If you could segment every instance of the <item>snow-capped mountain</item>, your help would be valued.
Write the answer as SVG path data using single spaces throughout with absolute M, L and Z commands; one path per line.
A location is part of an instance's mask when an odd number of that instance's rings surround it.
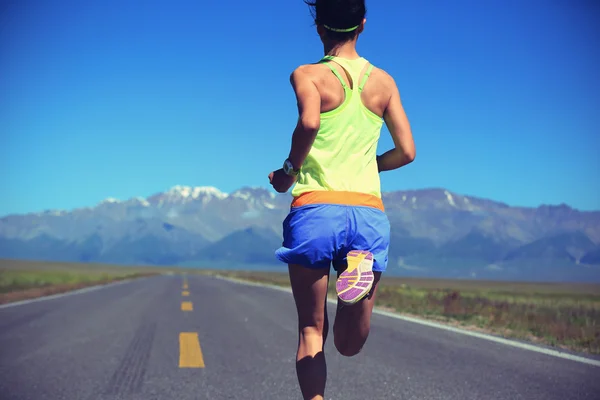
M 214 200 L 221 200 L 227 198 L 228 195 L 213 187 L 195 187 L 176 185 L 166 192 L 157 194 L 148 198 L 148 202 L 159 207 L 171 204 L 185 204 L 195 202 L 199 202 L 205 205 L 206 204 Z
M 107 198 L 90 207 L 68 210 L 54 210 L 0 218 L 0 257 L 154 264 L 234 263 L 248 265 L 255 263 L 278 265 L 272 253 L 281 243 L 282 222 L 289 210 L 291 198 L 289 194 L 275 194 L 263 188 L 244 187 L 231 193 L 225 193 L 214 187 L 194 187 L 177 185 L 161 193 L 128 199 Z M 513 207 L 491 200 L 461 195 L 442 188 L 383 193 L 384 204 L 392 225 L 392 243 L 390 251 L 390 273 L 431 276 L 560 279 L 600 277 L 597 267 L 593 267 L 600 244 L 600 212 L 582 212 L 565 205 L 552 206 L 546 205 L 535 208 Z

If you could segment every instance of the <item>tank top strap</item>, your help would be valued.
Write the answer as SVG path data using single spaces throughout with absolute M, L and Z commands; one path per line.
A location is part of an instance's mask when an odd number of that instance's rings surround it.
M 345 81 L 337 70 L 329 61 L 332 61 L 332 58 L 329 56 L 327 56 L 322 59 L 318 62 L 324 64 L 330 69 L 340 82 L 345 91 L 347 88 L 347 86 Z
M 372 70 L 372 64 L 367 69 L 365 75 L 360 83 L 362 73 L 365 69 L 366 65 L 370 64 L 369 61 L 362 57 L 353 60 L 332 56 L 326 56 L 322 58 L 321 62 L 328 61 L 332 61 L 340 65 L 350 76 L 352 80 L 353 91 L 362 91 L 368 77 Z M 346 86 L 340 75 L 337 71 L 333 71 L 341 82 Z M 325 63 L 331 68 L 334 67 L 328 63 Z
M 358 87 L 359 92 L 362 92 L 365 85 L 372 71 L 374 66 L 371 64 L 370 63 L 359 86 Z

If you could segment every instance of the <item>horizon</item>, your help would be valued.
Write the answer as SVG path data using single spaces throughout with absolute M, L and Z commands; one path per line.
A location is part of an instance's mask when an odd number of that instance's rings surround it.
M 307 7 L 302 0 L 287 2 L 265 0 L 260 7 L 244 3 L 233 6 L 216 2 L 206 4 L 157 2 L 141 7 L 114 1 L 77 3 L 47 2 L 32 7 L 20 2 L 5 3 L 0 12 L 0 50 L 5 56 L 0 69 L 0 167 L 5 173 L 0 176 L 0 216 L 89 207 L 109 197 L 121 199 L 150 196 L 173 187 L 172 182 L 200 182 L 228 193 L 244 186 L 269 188 L 267 174 L 281 166 L 288 153 L 298 110 L 288 77 L 298 65 L 318 61 L 323 52 Z M 425 4 L 399 4 L 393 1 L 367 2 L 367 25 L 356 46 L 360 54 L 392 75 L 397 82 L 416 142 L 416 160 L 405 168 L 381 174 L 382 192 L 441 188 L 461 195 L 488 199 L 519 208 L 566 204 L 580 211 L 600 211 L 600 193 L 596 171 L 600 170 L 598 127 L 600 123 L 600 76 L 596 73 L 600 51 L 594 40 L 600 33 L 594 18 L 600 12 L 600 5 L 589 2 L 514 2 L 462 0 L 451 4 L 438 0 Z M 378 147 L 378 155 L 394 146 L 384 125 Z
M 193 189 L 197 188 L 204 189 L 215 189 L 222 194 L 227 196 L 246 189 L 255 190 L 265 190 L 273 196 L 281 196 L 290 195 L 290 191 L 283 193 L 278 193 L 266 186 L 242 186 L 234 190 L 226 192 L 215 186 L 196 186 L 177 184 L 169 187 L 162 191 L 158 191 L 145 195 L 140 195 L 123 198 L 119 198 L 112 196 L 105 197 L 91 204 L 82 205 L 67 209 L 58 209 L 60 208 L 34 210 L 23 213 L 0 214 L 0 219 L 12 216 L 49 213 L 54 212 L 65 212 L 67 213 L 82 209 L 92 209 L 99 206 L 104 203 L 121 203 L 137 199 L 147 200 L 151 197 L 163 194 L 177 188 L 188 188 Z M 567 203 L 541 203 L 535 206 L 525 206 L 517 204 L 511 204 L 491 198 L 488 198 L 470 194 L 460 193 L 447 188 L 435 187 L 424 187 L 426 188 L 387 190 L 389 191 L 382 190 L 382 195 L 401 192 L 445 191 L 455 195 L 467 197 L 473 199 L 487 200 L 513 208 L 529 208 L 534 209 L 542 207 L 560 207 L 565 206 L 579 212 L 590 213 L 600 212 L 600 209 L 585 210 L 579 209 Z

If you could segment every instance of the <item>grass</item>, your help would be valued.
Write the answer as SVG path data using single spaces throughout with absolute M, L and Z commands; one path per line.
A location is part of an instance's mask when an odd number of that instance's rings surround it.
M 160 269 L 137 267 L 125 267 L 96 264 L 59 263 L 13 260 L 0 260 L 0 304 L 60 293 L 95 285 L 154 275 L 166 270 Z
M 511 338 L 522 339 L 555 347 L 600 355 L 600 284 L 504 282 L 467 280 L 469 281 L 404 278 L 384 276 L 380 284 L 376 304 L 378 308 Z M 7 260 L 0 260 L 0 304 L 15 301 L 59 293 L 88 286 L 163 273 L 209 274 L 287 287 L 289 283 L 288 274 L 273 272 L 142 267 L 126 267 L 110 265 L 81 263 L 61 263 Z M 333 274 L 328 296 L 336 298 Z
M 463 281 L 385 277 L 381 281 L 376 300 L 376 307 L 406 315 L 414 316 L 514 339 L 519 339 L 560 348 L 593 354 L 600 354 L 600 284 L 499 282 L 493 281 Z M 263 272 L 203 270 L 204 273 L 282 286 L 289 286 L 288 274 Z M 329 297 L 336 298 L 332 275 L 329 290 Z
M 21 291 L 29 289 L 64 284 L 70 285 L 79 284 L 85 284 L 101 282 L 106 282 L 125 277 L 126 275 L 103 273 L 78 272 L 70 271 L 39 271 L 34 270 L 30 271 L 0 271 L 0 293 L 7 293 L 17 291 Z

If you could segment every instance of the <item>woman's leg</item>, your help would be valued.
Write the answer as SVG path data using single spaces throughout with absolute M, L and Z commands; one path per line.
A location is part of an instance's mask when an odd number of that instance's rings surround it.
M 334 343 L 338 352 L 342 355 L 349 357 L 356 355 L 361 351 L 367 339 L 370 332 L 370 325 L 371 317 L 375 301 L 375 296 L 379 281 L 381 276 L 381 272 L 374 272 L 374 280 L 372 288 L 369 294 L 355 304 L 351 305 L 345 305 L 338 299 L 337 309 L 333 328 L 334 336 Z M 338 276 L 342 271 L 338 271 Z
M 323 399 L 326 384 L 327 372 L 324 351 L 324 346 L 328 330 L 328 322 L 326 306 L 327 291 L 329 279 L 329 268 L 308 268 L 300 265 L 290 264 L 289 269 L 290 280 L 298 315 L 298 327 L 299 333 L 296 366 L 297 375 L 301 391 L 304 399 Z
M 382 272 L 386 271 L 390 237 L 390 224 L 386 214 L 381 210 L 365 207 L 349 207 L 348 237 L 353 239 L 348 244 L 346 259 L 334 260 L 334 267 L 339 277 L 342 272 L 348 268 L 348 264 L 353 256 L 356 258 L 356 253 L 363 254 L 368 251 L 374 263 L 367 274 L 355 274 L 356 278 L 351 280 L 350 286 L 355 285 L 365 285 L 365 281 L 374 280 L 369 293 L 356 303 L 349 305 L 342 303 L 338 297 L 338 305 L 333 328 L 334 334 L 334 343 L 340 354 L 350 357 L 359 353 L 366 342 L 370 332 L 370 325 L 372 313 L 375 303 L 375 299 Z M 352 295 L 343 297 L 349 297 L 352 301 Z

